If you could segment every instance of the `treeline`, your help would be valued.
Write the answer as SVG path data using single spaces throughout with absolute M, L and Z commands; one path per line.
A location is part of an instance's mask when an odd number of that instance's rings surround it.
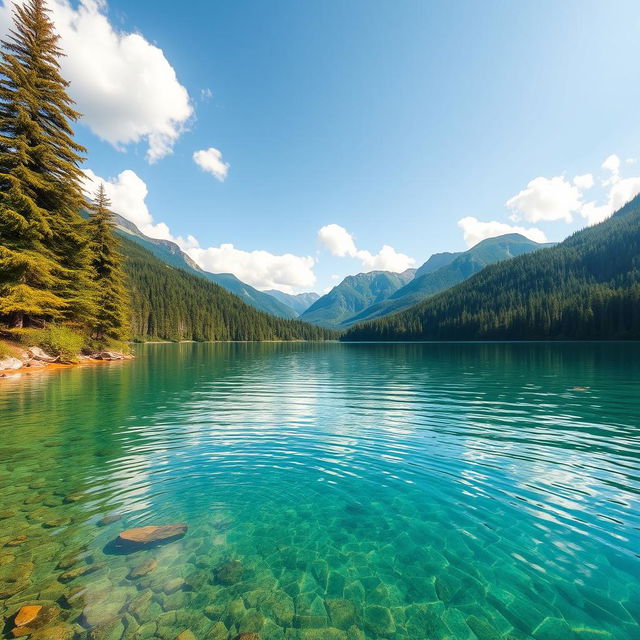
M 637 196 L 609 219 L 599 224 L 576 233 L 558 245 L 487 267 L 470 279 L 403 312 L 355 326 L 343 335 L 342 340 L 526 340 L 551 339 L 640 339 L 640 196 Z
M 167 340 L 225 341 L 306 340 L 322 340 L 338 338 L 336 333 L 298 320 L 280 318 L 258 311 L 216 284 L 177 268 L 171 267 L 134 242 L 123 238 L 121 242 L 121 249 L 125 257 L 125 267 L 133 303 L 131 313 L 131 331 L 134 338 L 140 340 L 162 339 Z
M 75 141 L 72 125 L 80 116 L 67 92 L 68 83 L 60 74 L 60 58 L 63 54 L 44 0 L 29 0 L 13 6 L 13 26 L 0 51 L 0 320 L 16 330 L 59 323 L 83 333 L 97 344 L 127 337 L 128 304 L 120 262 L 104 189 L 97 194 L 96 203 L 89 206 L 91 213 L 87 222 L 78 212 L 86 205 L 82 187 L 83 175 L 80 167 L 85 149 Z
M 126 240 L 126 274 L 120 243 L 115 234 L 110 204 L 102 184 L 89 204 L 83 194 L 83 174 L 80 168 L 86 150 L 74 141 L 73 124 L 80 116 L 67 92 L 68 83 L 60 74 L 61 49 L 44 0 L 29 0 L 13 6 L 13 29 L 2 45 L 0 56 L 0 321 L 16 339 L 31 329 L 64 329 L 69 343 L 88 349 L 121 342 L 131 337 L 206 340 L 316 340 L 334 337 L 331 332 L 297 321 L 283 320 L 258 312 L 214 283 L 170 267 L 154 258 L 151 254 Z M 82 209 L 89 209 L 86 217 L 79 215 Z

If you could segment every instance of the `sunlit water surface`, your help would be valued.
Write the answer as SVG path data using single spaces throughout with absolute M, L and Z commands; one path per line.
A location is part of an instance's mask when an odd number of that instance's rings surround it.
M 55 632 L 42 637 L 173 638 L 187 629 L 198 639 L 224 640 L 255 632 L 264 640 L 454 639 L 621 640 L 640 639 L 640 344 L 185 344 L 141 346 L 136 360 L 0 379 L 0 610 L 8 637 L 13 614 L 24 604 L 43 604 Z M 188 534 L 177 542 L 128 554 L 114 554 L 110 544 L 123 528 L 175 522 L 188 524 Z

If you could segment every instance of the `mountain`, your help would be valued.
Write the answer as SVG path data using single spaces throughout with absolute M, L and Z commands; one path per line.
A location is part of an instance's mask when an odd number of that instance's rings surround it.
M 321 297 L 302 314 L 301 319 L 318 325 L 330 328 L 337 328 L 346 320 L 362 310 L 389 297 L 392 293 L 414 278 L 415 270 L 409 269 L 402 273 L 394 273 L 386 271 L 374 271 L 347 277 L 327 294 Z
M 465 280 L 489 265 L 546 247 L 553 246 L 552 244 L 539 244 L 519 234 L 508 234 L 502 236 L 486 239 L 465 252 L 436 254 L 417 270 L 415 278 L 406 285 L 393 293 L 388 299 L 367 308 L 347 320 L 344 325 L 349 326 L 359 322 L 368 321 L 409 308 L 428 297 L 445 290 Z
M 455 260 L 462 252 L 451 253 L 453 252 L 435 253 L 420 267 L 416 271 L 415 276 L 416 278 L 439 269 L 442 267 L 446 266 Z
M 172 266 L 183 269 L 217 284 L 239 297 L 245 302 L 259 310 L 282 318 L 293 318 L 297 315 L 288 305 L 284 304 L 270 295 L 260 291 L 244 283 L 232 274 L 215 274 L 205 271 L 173 242 L 167 240 L 150 238 L 142 233 L 137 226 L 114 212 L 113 217 L 118 233 L 143 247 L 162 261 Z
M 293 319 L 280 318 L 261 312 L 250 306 L 221 286 L 200 276 L 186 271 L 183 266 L 175 267 L 156 257 L 140 243 L 124 236 L 121 241 L 121 251 L 125 259 L 125 269 L 130 287 L 132 319 L 131 323 L 133 339 L 144 340 L 155 339 L 178 340 L 233 340 L 237 341 L 292 340 L 320 340 L 334 338 L 335 334 L 322 328 Z
M 343 336 L 345 340 L 486 340 L 581 339 L 640 339 L 640 195 L 636 197 L 608 219 L 599 224 L 577 232 L 558 245 L 491 265 L 467 280 L 404 311 L 370 322 L 356 325 Z
M 314 292 L 308 292 L 297 294 L 289 294 L 276 290 L 267 290 L 264 292 L 275 298 L 295 311 L 297 315 L 301 315 L 303 313 L 314 303 L 320 298 L 320 295 Z

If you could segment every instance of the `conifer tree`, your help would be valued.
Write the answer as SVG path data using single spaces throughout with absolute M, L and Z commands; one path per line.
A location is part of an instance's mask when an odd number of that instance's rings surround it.
M 93 290 L 86 224 L 78 213 L 83 203 L 80 165 L 84 148 L 75 142 L 71 125 L 79 116 L 67 91 L 68 84 L 61 75 L 59 59 L 63 55 L 44 0 L 28 0 L 14 7 L 14 25 L 3 45 L 0 61 L 0 315 L 7 317 L 12 325 L 18 327 L 58 319 L 87 323 L 94 313 Z
M 115 227 L 110 209 L 111 205 L 102 182 L 95 196 L 95 201 L 90 207 L 91 214 L 88 222 L 94 275 L 97 288 L 97 309 L 92 328 L 92 337 L 100 342 L 108 338 L 122 340 L 128 337 L 129 319 L 129 304 L 122 258 L 119 249 L 119 243 L 114 233 Z

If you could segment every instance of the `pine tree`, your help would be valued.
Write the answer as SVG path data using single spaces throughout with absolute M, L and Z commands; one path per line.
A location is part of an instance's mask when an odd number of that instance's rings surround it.
M 0 315 L 7 317 L 12 325 L 18 327 L 58 319 L 84 323 L 91 319 L 94 309 L 90 262 L 86 224 L 78 214 L 83 202 L 80 163 L 85 149 L 74 141 L 71 124 L 80 117 L 67 93 L 68 84 L 61 75 L 59 59 L 63 55 L 44 0 L 28 0 L 14 7 L 14 28 L 2 45 L 0 64 Z
M 97 309 L 92 329 L 92 337 L 100 342 L 109 339 L 122 340 L 128 338 L 129 322 L 129 304 L 122 258 L 119 251 L 119 243 L 114 233 L 114 225 L 110 209 L 111 203 L 108 198 L 103 184 L 101 183 L 95 197 L 95 201 L 90 207 L 91 214 L 88 222 L 95 282 L 97 286 Z

